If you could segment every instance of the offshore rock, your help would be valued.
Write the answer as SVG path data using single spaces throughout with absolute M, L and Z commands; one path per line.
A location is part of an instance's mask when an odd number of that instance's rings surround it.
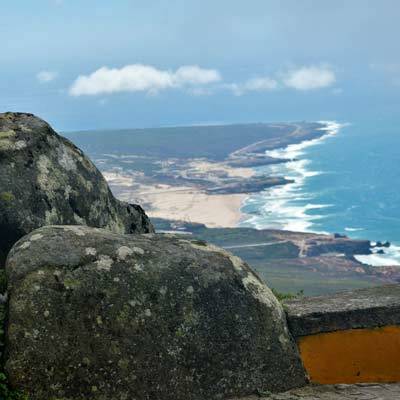
M 295 345 L 288 331 L 283 309 L 270 290 L 250 268 L 238 258 L 215 246 L 178 236 L 149 234 L 145 235 L 122 235 L 84 226 L 46 226 L 33 232 L 19 241 L 10 252 L 6 267 L 9 297 L 6 349 L 6 370 L 12 385 L 29 393 L 32 400 L 64 399 L 69 400 L 92 399 L 96 400 L 111 399 L 191 400 L 218 399 L 251 394 L 260 391 L 280 391 L 306 384 L 305 374 Z
M 4 264 L 8 251 L 18 239 L 35 229 L 45 225 L 70 224 L 74 225 L 81 224 L 105 228 L 117 233 L 133 233 L 152 232 L 153 228 L 143 210 L 138 206 L 121 202 L 115 199 L 101 174 L 94 165 L 79 149 L 66 139 L 60 136 L 44 121 L 31 114 L 17 113 L 2 113 L 0 119 L 0 266 Z

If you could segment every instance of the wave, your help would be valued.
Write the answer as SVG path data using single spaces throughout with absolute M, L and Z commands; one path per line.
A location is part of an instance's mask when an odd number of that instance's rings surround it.
M 299 232 L 323 233 L 328 234 L 333 232 L 327 232 L 316 229 L 318 220 L 324 217 L 318 214 L 318 210 L 332 207 L 332 204 L 319 204 L 313 202 L 317 195 L 305 192 L 304 185 L 308 178 L 319 175 L 326 172 L 312 170 L 310 161 L 301 157 L 306 155 L 306 149 L 322 143 L 329 137 L 337 134 L 344 125 L 331 121 L 319 121 L 325 125 L 322 129 L 327 133 L 317 139 L 309 140 L 287 146 L 288 147 L 265 152 L 269 156 L 293 160 L 286 163 L 257 168 L 257 173 L 281 176 L 294 180 L 294 183 L 273 187 L 246 199 L 242 208 L 242 213 L 250 215 L 240 225 L 249 226 L 259 229 L 273 228 Z M 373 266 L 400 266 L 400 246 L 393 244 L 388 248 L 384 248 L 384 254 L 377 254 L 378 248 L 371 248 L 372 254 L 354 256 L 359 262 Z M 343 229 L 351 235 L 365 230 L 365 228 L 349 226 Z M 357 205 L 352 205 L 350 209 L 360 207 Z M 371 241 L 371 246 L 377 244 Z
M 291 144 L 284 148 L 267 151 L 266 155 L 271 157 L 288 159 L 293 161 L 256 168 L 257 173 L 282 176 L 295 182 L 270 188 L 245 200 L 242 209 L 243 214 L 251 214 L 239 225 L 244 226 L 250 226 L 260 229 L 271 228 L 302 232 L 328 233 L 315 230 L 314 222 L 323 216 L 313 213 L 309 213 L 310 210 L 316 210 L 333 206 L 329 204 L 313 204 L 313 193 L 304 193 L 303 188 L 306 179 L 322 174 L 323 172 L 310 170 L 310 161 L 306 159 L 299 159 L 309 147 L 321 144 L 329 137 L 338 133 L 342 125 L 333 121 L 319 121 L 325 125 L 321 130 L 327 132 L 319 138 L 305 141 L 298 144 Z
M 359 228 L 345 227 L 344 230 L 349 232 L 353 232 L 362 231 L 365 229 L 363 228 Z
M 400 246 L 392 244 L 391 243 L 390 247 L 383 249 L 386 254 L 378 254 L 375 252 L 379 251 L 379 248 L 373 248 L 371 249 L 373 253 L 369 255 L 356 255 L 355 257 L 358 261 L 368 265 L 377 267 L 382 266 L 400 266 Z

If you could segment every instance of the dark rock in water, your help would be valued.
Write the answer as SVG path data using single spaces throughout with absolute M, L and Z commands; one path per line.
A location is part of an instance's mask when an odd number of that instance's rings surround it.
M 44 121 L 30 114 L 16 113 L 5 113 L 0 115 L 0 266 L 3 265 L 8 251 L 17 240 L 31 231 L 44 225 L 57 224 L 81 224 L 105 228 L 119 233 L 153 232 L 152 226 L 141 207 L 121 202 L 115 199 L 102 175 L 88 158 L 68 140 L 60 136 Z
M 391 243 L 387 241 L 383 243 L 381 241 L 377 241 L 375 246 L 373 247 L 388 247 L 386 248 L 390 247 L 391 244 L 389 244 Z
M 376 253 L 377 254 L 385 254 L 384 250 L 383 249 L 379 249 Z
M 288 331 L 283 308 L 266 285 L 238 258 L 216 247 L 203 242 L 170 235 L 118 235 L 105 230 L 79 226 L 47 226 L 33 232 L 18 242 L 10 252 L 6 267 L 9 295 L 6 359 L 6 370 L 13 386 L 28 391 L 32 400 L 63 399 L 123 399 L 190 400 L 220 399 L 262 391 L 278 391 L 305 384 L 305 374 L 294 343 Z
M 335 239 L 340 238 L 347 238 L 347 236 L 339 233 L 334 233 L 334 235 L 333 235 Z
M 290 329 L 294 336 L 304 336 L 328 332 L 351 329 L 370 328 L 393 325 L 400 325 L 400 285 L 387 285 L 382 286 L 345 292 L 322 296 L 310 297 L 306 297 L 285 302 Z

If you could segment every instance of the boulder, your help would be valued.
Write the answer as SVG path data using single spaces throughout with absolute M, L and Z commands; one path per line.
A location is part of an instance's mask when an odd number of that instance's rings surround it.
M 288 331 L 284 311 L 270 290 L 250 268 L 238 258 L 215 246 L 178 236 L 156 234 L 122 235 L 84 226 L 46 226 L 33 232 L 19 241 L 10 252 L 6 266 L 9 297 L 5 367 L 12 385 L 29 393 L 32 400 L 61 399 L 65 400 L 104 399 L 199 400 L 220 399 L 263 391 L 280 391 L 305 385 L 305 375 L 296 346 Z
M 2 113 L 0 118 L 0 266 L 3 265 L 8 251 L 18 239 L 35 229 L 45 225 L 72 224 L 81 224 L 105 228 L 118 233 L 143 233 L 153 231 L 152 226 L 141 207 L 121 202 L 114 198 L 104 178 L 91 161 L 79 149 L 66 139 L 60 136 L 44 121 L 31 114 L 17 113 Z

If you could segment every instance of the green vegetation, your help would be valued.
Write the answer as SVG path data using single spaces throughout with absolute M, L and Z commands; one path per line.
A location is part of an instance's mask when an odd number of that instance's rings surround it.
M 353 271 L 347 272 L 327 269 L 318 259 L 308 259 L 306 264 L 299 256 L 299 248 L 291 241 L 286 241 L 282 235 L 276 236 L 276 232 L 272 230 L 258 230 L 250 228 L 208 228 L 201 224 L 191 223 L 179 223 L 157 218 L 151 218 L 157 230 L 169 231 L 175 229 L 184 228 L 183 231 L 192 233 L 191 238 L 206 241 L 225 248 L 245 261 L 263 278 L 269 287 L 275 288 L 278 293 L 299 293 L 303 291 L 308 296 L 332 293 L 344 290 L 364 288 L 376 285 L 376 281 L 367 276 L 362 276 Z M 268 245 L 246 247 L 247 244 L 258 244 L 268 243 Z
M 271 289 L 276 298 L 281 302 L 285 301 L 286 300 L 290 300 L 304 296 L 304 291 L 302 290 L 294 294 L 292 293 L 284 293 L 280 292 L 273 288 Z
M 281 137 L 294 129 L 292 124 L 285 123 L 279 124 L 241 124 L 214 126 L 201 126 L 145 129 L 113 130 L 78 132 L 62 133 L 81 148 L 90 154 L 133 154 L 141 156 L 153 157 L 159 160 L 166 158 L 196 158 L 203 157 L 214 160 L 221 160 L 234 151 L 253 143 L 267 139 Z M 321 126 L 317 123 L 308 123 L 302 122 L 301 125 L 304 129 L 313 131 Z
M 0 201 L 6 202 L 10 202 L 15 200 L 15 196 L 10 192 L 4 192 L 0 193 Z

